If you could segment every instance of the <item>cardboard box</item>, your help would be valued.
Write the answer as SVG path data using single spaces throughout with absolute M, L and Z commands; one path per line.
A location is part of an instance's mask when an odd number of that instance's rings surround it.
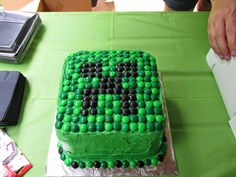
M 62 12 L 71 11 L 91 11 L 92 9 L 91 0 L 3 0 L 3 6 L 5 10 L 19 10 L 35 12 L 35 11 L 42 12 L 46 12 L 57 11 L 57 12 L 64 11 Z

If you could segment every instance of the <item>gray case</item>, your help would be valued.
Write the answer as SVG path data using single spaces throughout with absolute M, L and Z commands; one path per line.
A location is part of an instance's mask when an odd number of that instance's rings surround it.
M 11 62 L 20 63 L 29 48 L 31 43 L 39 29 L 42 23 L 38 13 L 15 12 L 13 12 L 15 11 L 0 11 L 0 60 Z

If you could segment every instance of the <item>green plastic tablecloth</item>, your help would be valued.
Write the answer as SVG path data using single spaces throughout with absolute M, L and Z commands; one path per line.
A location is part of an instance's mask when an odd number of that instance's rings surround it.
M 80 50 L 127 49 L 139 49 L 149 52 L 157 58 L 157 65 L 163 76 L 174 147 L 180 177 L 236 177 L 236 142 L 228 125 L 229 118 L 220 95 L 215 81 L 207 65 L 205 57 L 209 48 L 207 33 L 207 25 L 208 13 L 114 13 L 40 13 L 43 24 L 22 64 L 14 64 L 0 63 L 0 70 L 19 70 L 27 77 L 28 81 L 25 92 L 25 96 L 20 120 L 18 125 L 7 129 L 8 134 L 16 141 L 18 146 L 32 163 L 34 167 L 24 176 L 29 177 L 44 177 L 45 167 L 56 106 L 56 101 L 63 62 L 66 56 L 73 52 Z

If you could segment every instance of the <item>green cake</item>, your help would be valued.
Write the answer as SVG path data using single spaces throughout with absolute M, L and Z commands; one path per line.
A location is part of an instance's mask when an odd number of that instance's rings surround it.
M 59 91 L 57 112 L 55 125 L 56 129 L 56 133 L 59 140 L 58 149 L 61 158 L 67 166 L 71 166 L 75 168 L 133 168 L 137 167 L 142 168 L 146 166 L 155 166 L 164 160 L 167 147 L 166 140 L 164 134 L 166 117 L 163 110 L 162 97 L 162 92 L 158 75 L 155 58 L 147 53 L 141 51 L 117 50 L 109 51 L 81 51 L 68 56 L 63 67 L 62 78 Z

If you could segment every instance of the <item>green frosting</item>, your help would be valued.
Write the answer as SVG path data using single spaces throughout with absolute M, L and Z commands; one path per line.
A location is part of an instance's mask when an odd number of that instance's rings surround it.
M 163 141 L 165 122 L 165 114 L 163 116 L 162 93 L 157 72 L 155 58 L 145 52 L 139 51 L 133 51 L 114 50 L 110 51 L 82 51 L 69 55 L 64 65 L 62 80 L 60 86 L 60 92 L 58 96 L 58 103 L 55 127 L 57 136 L 60 142 L 60 157 L 66 165 L 75 168 L 89 168 L 93 167 L 98 168 L 128 167 L 132 168 L 153 165 L 157 165 L 159 162 L 158 156 L 162 160 L 167 148 Z M 115 87 L 119 83 L 121 87 Z
M 162 141 L 160 141 L 163 136 L 163 131 L 158 131 L 146 133 L 141 133 L 137 132 L 131 133 L 132 132 L 127 133 L 119 132 L 111 131 L 113 132 L 93 133 L 85 133 L 87 134 L 79 133 L 65 133 L 61 131 L 57 131 L 57 135 L 59 139 L 63 146 L 63 148 L 66 152 L 72 159 L 79 160 L 81 159 L 86 160 L 114 160 L 121 159 L 119 160 L 127 159 L 131 160 L 142 159 L 150 158 L 156 155 L 160 148 Z

